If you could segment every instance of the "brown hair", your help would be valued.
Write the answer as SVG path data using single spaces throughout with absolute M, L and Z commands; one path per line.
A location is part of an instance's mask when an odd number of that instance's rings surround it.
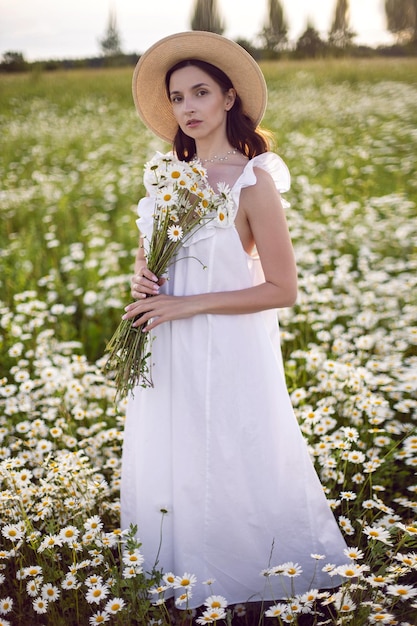
M 242 103 L 238 93 L 233 106 L 227 113 L 226 130 L 227 137 L 230 144 L 250 159 L 257 155 L 270 150 L 270 144 L 268 134 L 255 125 L 251 118 L 243 112 Z M 195 59 L 188 59 L 175 64 L 167 73 L 165 79 L 166 91 L 169 98 L 169 84 L 171 76 L 175 71 L 188 66 L 195 66 L 207 73 L 220 87 L 224 93 L 233 88 L 233 84 L 227 75 L 217 67 L 207 62 Z M 180 160 L 189 161 L 195 156 L 196 150 L 195 141 L 179 128 L 173 140 L 173 149 Z

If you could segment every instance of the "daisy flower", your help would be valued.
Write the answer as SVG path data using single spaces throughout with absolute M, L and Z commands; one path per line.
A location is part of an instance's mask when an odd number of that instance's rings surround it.
M 178 185 L 187 186 L 187 178 L 184 170 L 181 165 L 181 162 L 175 162 L 167 165 L 167 169 L 166 173 L 167 179 L 172 181 Z
M 89 589 L 85 597 L 88 603 L 95 603 L 97 604 L 107 597 L 109 590 L 107 586 L 102 584 L 98 584 L 89 588 Z
M 278 618 L 285 614 L 288 608 L 286 604 L 280 603 L 274 605 L 267 610 L 265 612 L 265 616 L 268 617 L 276 617 Z
M 212 595 L 207 598 L 204 603 L 205 606 L 212 609 L 225 609 L 227 606 L 227 600 L 222 596 L 216 595 Z
M 353 562 L 352 563 L 345 565 L 340 566 L 336 568 L 336 573 L 346 578 L 355 578 L 361 576 L 364 572 L 369 570 L 369 566 L 365 565 L 359 565 Z
M 41 574 L 42 574 L 42 567 L 40 566 L 29 566 L 25 568 L 24 568 L 22 576 L 22 578 L 26 578 L 30 576 L 30 577 L 37 576 Z
M 47 549 L 51 549 L 56 546 L 62 546 L 62 541 L 57 535 L 53 535 L 49 534 L 45 536 L 44 536 L 37 550 L 38 553 L 40 553 Z
M 150 594 L 155 595 L 164 593 L 169 587 L 166 585 L 161 585 L 159 586 L 150 588 L 149 591 Z
M 318 589 L 312 589 L 308 591 L 301 595 L 297 596 L 297 598 L 302 605 L 303 607 L 303 612 L 310 612 L 309 610 L 318 597 L 319 592 Z
M 403 600 L 407 600 L 417 596 L 417 589 L 410 585 L 391 584 L 387 586 L 387 593 Z
M 193 585 L 195 585 L 197 581 L 195 575 L 187 573 L 184 573 L 183 576 L 176 576 L 174 582 L 174 588 L 179 589 L 191 589 Z
M 173 206 L 177 203 L 178 199 L 178 192 L 173 185 L 168 185 L 164 186 L 161 190 L 158 190 L 156 195 L 158 204 L 162 209 L 167 208 Z
M 109 621 L 110 619 L 110 615 L 105 611 L 99 611 L 92 615 L 89 619 L 90 626 L 94 626 L 102 624 Z
M 13 605 L 13 601 L 11 597 L 7 597 L 0 600 L 0 615 L 4 615 L 8 613 L 12 610 Z
M 364 555 L 363 551 L 352 547 L 350 548 L 345 548 L 344 551 L 345 556 L 352 560 L 358 560 L 363 559 Z
M 59 536 L 59 537 L 62 541 L 62 542 L 66 543 L 70 545 L 71 545 L 78 540 L 79 531 L 75 526 L 69 525 L 68 525 L 60 531 Z
M 142 568 L 137 568 L 134 566 L 128 566 L 123 569 L 122 573 L 122 577 L 125 579 L 129 579 L 137 577 L 141 573 Z
M 395 619 L 393 614 L 387 613 L 383 611 L 377 611 L 379 612 L 371 613 L 368 617 L 369 624 L 393 624 Z
M 103 528 L 103 523 L 98 515 L 94 515 L 88 519 L 84 522 L 84 527 L 87 532 L 98 532 L 102 530 Z
M 417 534 L 417 525 L 405 525 L 401 523 L 397 523 L 396 526 L 411 536 L 416 536 Z
M 142 564 L 144 560 L 143 556 L 138 548 L 137 549 L 125 551 L 123 554 L 122 560 L 125 565 L 138 567 Z
M 167 232 L 168 237 L 171 241 L 175 242 L 181 240 L 183 236 L 183 230 L 181 226 L 174 224 L 172 224 L 172 225 L 168 227 Z
M 61 583 L 61 585 L 64 590 L 77 589 L 81 586 L 81 582 L 77 580 L 77 579 L 74 574 L 70 573 L 65 576 L 65 577 Z
M 32 597 L 37 597 L 40 592 L 43 582 L 43 578 L 44 577 L 40 576 L 39 577 L 35 577 L 34 579 L 27 582 L 26 586 L 26 590 L 29 596 Z
M 392 545 L 391 538 L 390 534 L 388 530 L 382 527 L 375 527 L 365 526 L 363 530 L 364 534 L 368 536 L 369 539 L 380 541 L 388 545 Z
M 44 614 L 47 612 L 48 606 L 48 601 L 40 597 L 33 600 L 33 608 L 36 613 L 40 614 Z
M 220 620 L 226 619 L 226 612 L 222 609 L 206 609 L 202 614 L 200 618 L 197 618 L 196 622 L 199 624 L 207 624 L 214 623 Z
M 192 594 L 190 590 L 189 590 L 185 592 L 178 597 L 177 597 L 175 601 L 175 605 L 179 607 L 188 602 L 188 601 L 192 596 Z
M 54 585 L 50 583 L 46 583 L 48 584 L 43 585 L 41 593 L 42 597 L 50 602 L 54 602 L 59 598 L 60 592 L 58 588 Z
M 170 586 L 174 586 L 176 581 L 176 579 L 175 575 L 171 572 L 170 572 L 163 575 L 163 580 L 166 584 Z
M 238 616 L 239 617 L 244 617 L 246 614 L 246 608 L 244 604 L 236 604 L 234 607 L 234 614 Z
M 291 562 L 290 562 L 283 564 L 283 575 L 290 577 L 294 577 L 299 576 L 302 572 L 303 571 L 299 564 Z
M 116 597 L 107 602 L 105 606 L 105 611 L 110 614 L 115 614 L 117 613 L 124 608 L 125 604 L 125 602 L 122 598 Z
M 350 535 L 354 534 L 354 530 L 350 520 L 347 517 L 343 516 L 339 516 L 338 520 L 340 528 L 342 529 L 345 534 Z
M 356 495 L 354 492 L 350 491 L 342 491 L 340 494 L 341 499 L 343 500 L 350 501 L 355 500 L 357 496 Z
M 24 529 L 22 529 L 20 525 L 16 524 L 17 525 L 8 524 L 3 527 L 1 532 L 4 537 L 14 542 L 20 541 L 25 535 Z

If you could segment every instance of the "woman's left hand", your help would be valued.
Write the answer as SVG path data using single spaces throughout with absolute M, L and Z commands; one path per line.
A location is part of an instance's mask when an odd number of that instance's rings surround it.
M 164 322 L 191 317 L 194 313 L 192 306 L 192 297 L 188 296 L 174 296 L 163 294 L 136 301 L 130 304 L 125 309 L 125 313 L 122 317 L 124 320 L 137 318 L 133 323 L 134 328 L 145 324 L 143 331 L 149 331 Z

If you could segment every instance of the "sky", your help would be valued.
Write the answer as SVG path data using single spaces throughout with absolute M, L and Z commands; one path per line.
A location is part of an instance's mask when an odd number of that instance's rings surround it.
M 99 40 L 105 35 L 111 10 L 115 11 L 123 52 L 141 53 L 158 40 L 173 33 L 190 29 L 190 22 L 195 0 L 0 0 L 0 57 L 5 51 L 21 52 L 28 61 L 52 59 L 92 57 L 101 54 Z M 217 0 L 220 12 L 226 24 L 224 35 L 233 39 L 240 37 L 253 41 L 265 22 L 267 11 L 267 0 Z M 296 40 L 305 29 L 308 18 L 322 35 L 326 36 L 330 28 L 337 0 L 281 0 L 290 30 L 289 35 L 291 40 Z M 392 42 L 385 24 L 384 0 L 350 0 L 350 24 L 357 35 L 355 42 L 373 45 Z

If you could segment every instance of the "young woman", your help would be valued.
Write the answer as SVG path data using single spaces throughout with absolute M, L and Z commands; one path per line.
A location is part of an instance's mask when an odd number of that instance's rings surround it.
M 158 556 L 157 567 L 177 575 L 192 573 L 199 579 L 188 606 L 199 607 L 209 592 L 201 583 L 214 578 L 213 592 L 224 595 L 230 603 L 282 598 L 291 593 L 290 577 L 261 577 L 262 569 L 292 561 L 304 570 L 292 580 L 295 592 L 334 586 L 335 581 L 322 572 L 312 554 L 325 555 L 325 563 L 343 564 L 345 544 L 326 500 L 289 401 L 280 350 L 276 309 L 294 305 L 297 288 L 296 265 L 280 194 L 290 188 L 290 177 L 285 163 L 268 149 L 266 136 L 258 128 L 266 106 L 266 84 L 257 63 L 239 45 L 215 34 L 195 31 L 167 37 L 153 46 L 141 58 L 134 72 L 133 90 L 136 107 L 144 123 L 159 137 L 172 143 L 174 152 L 183 161 L 198 157 L 206 169 L 213 189 L 220 181 L 231 186 L 234 203 L 234 220 L 224 228 L 209 224 L 197 230 L 181 249 L 166 278 L 155 276 L 147 269 L 143 241 L 139 246 L 132 285 L 133 303 L 126 308 L 125 318 L 145 322 L 152 335 L 153 388 L 138 388 L 129 400 L 125 430 L 122 478 L 122 527 L 137 524 L 147 571 L 152 568 Z M 138 224 L 142 237 L 150 238 L 154 198 L 148 197 L 140 201 Z

